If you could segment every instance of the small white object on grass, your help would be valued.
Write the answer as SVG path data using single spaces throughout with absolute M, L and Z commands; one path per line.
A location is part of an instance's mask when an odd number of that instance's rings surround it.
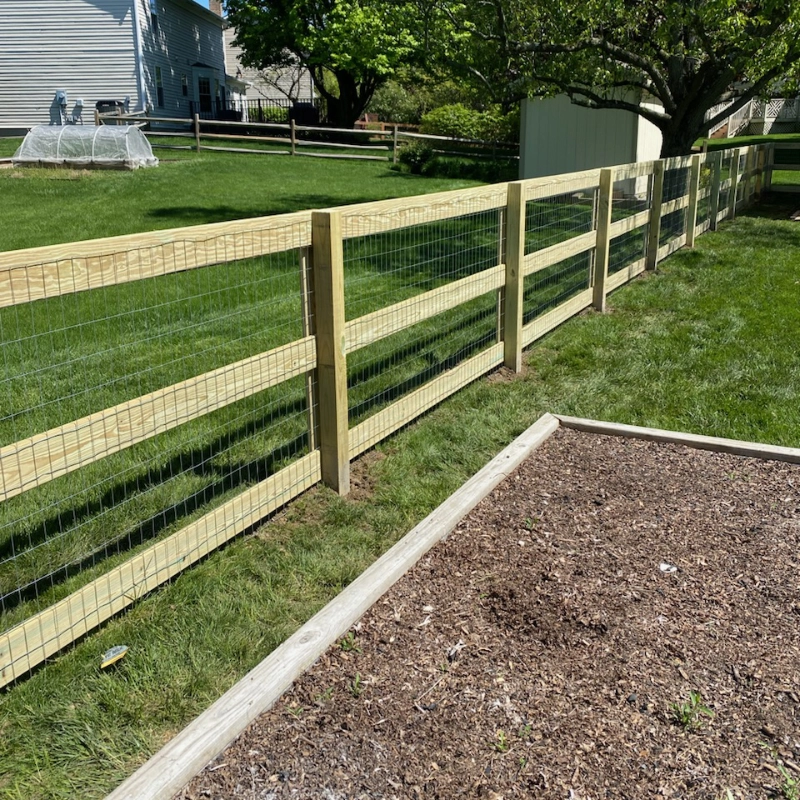
M 679 569 L 675 566 L 666 562 L 660 562 L 659 568 L 662 573 L 670 574 L 675 572 Z
M 125 645 L 119 645 L 111 648 L 104 653 L 101 660 L 101 669 L 105 669 L 116 663 L 125 656 L 129 648 Z

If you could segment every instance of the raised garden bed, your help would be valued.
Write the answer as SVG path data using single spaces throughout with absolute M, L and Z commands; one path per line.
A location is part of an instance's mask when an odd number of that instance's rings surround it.
M 794 797 L 800 767 L 800 466 L 637 440 L 561 429 L 501 484 L 401 580 L 267 712 L 180 793 L 179 798 L 369 798 L 534 797 L 551 798 L 652 797 L 711 798 Z

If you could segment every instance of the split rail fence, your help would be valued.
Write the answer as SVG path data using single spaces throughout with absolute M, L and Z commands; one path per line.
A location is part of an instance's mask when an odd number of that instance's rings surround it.
M 4 372 L 0 389 L 0 686 L 15 680 L 320 481 L 343 494 L 349 490 L 349 462 L 469 383 L 500 366 L 520 371 L 523 349 L 569 318 L 590 307 L 603 311 L 607 294 L 734 214 L 770 185 L 771 147 L 752 147 L 395 200 L 0 253 L 0 348 Z
M 398 130 L 396 125 L 390 130 L 376 130 L 365 128 L 344 129 L 300 125 L 292 121 L 288 123 L 216 121 L 202 120 L 196 113 L 193 119 L 130 115 L 95 115 L 95 124 L 119 124 L 124 123 L 146 125 L 150 123 L 163 126 L 145 131 L 148 137 L 164 137 L 193 140 L 193 144 L 157 145 L 153 146 L 185 150 L 239 152 L 261 154 L 353 159 L 397 162 L 402 145 L 415 141 L 426 143 L 438 154 L 483 158 L 518 160 L 518 144 L 430 135 Z M 242 148 L 222 144 L 226 141 L 233 143 L 263 143 L 260 149 L 252 147 Z M 312 152 L 326 148 L 335 151 L 330 153 Z M 220 146 L 208 144 L 207 140 L 220 141 Z M 265 149 L 267 144 L 284 146 Z

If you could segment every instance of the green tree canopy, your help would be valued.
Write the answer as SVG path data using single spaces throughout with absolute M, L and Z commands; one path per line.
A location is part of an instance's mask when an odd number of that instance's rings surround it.
M 440 1 L 439 6 L 457 30 L 470 33 L 470 41 L 462 47 L 460 61 L 467 73 L 494 90 L 514 97 L 565 94 L 575 103 L 590 108 L 620 109 L 641 115 L 659 128 L 663 136 L 662 156 L 686 154 L 696 139 L 754 97 L 765 96 L 780 86 L 786 91 L 796 86 L 800 61 L 800 0 L 520 0 L 471 0 L 467 2 Z M 706 121 L 706 112 L 726 98 L 735 103 Z M 639 102 L 655 98 L 659 104 Z
M 418 22 L 420 18 L 416 5 L 388 0 L 226 0 L 227 19 L 236 28 L 236 40 L 243 50 L 242 60 L 245 65 L 261 69 L 277 66 L 299 65 L 309 70 L 316 89 L 326 102 L 330 121 L 341 127 L 351 127 L 365 109 L 376 88 L 389 78 L 399 65 L 413 59 L 420 46 Z

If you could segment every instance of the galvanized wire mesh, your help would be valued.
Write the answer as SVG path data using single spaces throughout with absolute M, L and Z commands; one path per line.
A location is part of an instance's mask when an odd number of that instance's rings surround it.
M 530 201 L 526 205 L 526 226 L 525 230 L 526 254 L 569 243 L 571 239 L 594 230 L 596 226 L 597 212 L 597 186 L 589 185 L 583 189 Z M 524 281 L 523 320 L 525 324 L 584 290 L 590 288 L 594 254 L 588 251 L 566 257 L 527 276 Z
M 404 313 L 414 317 L 415 299 L 433 289 L 476 274 L 502 263 L 501 213 L 499 209 L 470 211 L 470 201 L 464 201 L 463 216 L 348 239 L 344 241 L 345 311 L 348 321 L 404 300 L 411 300 Z M 397 400 L 496 341 L 498 305 L 497 291 L 490 291 L 474 300 L 450 309 L 359 349 L 348 356 L 349 417 L 352 423 L 361 421 L 387 404 Z
M 690 166 L 676 166 L 665 170 L 662 200 L 662 204 L 688 196 L 688 191 L 690 176 Z M 662 214 L 659 242 L 660 247 L 667 244 L 686 233 L 686 222 L 687 212 L 686 207 Z
M 746 196 L 745 194 L 748 188 L 749 181 L 747 180 L 746 171 L 748 164 L 748 158 L 746 150 L 741 150 L 738 161 L 738 169 L 739 181 L 736 190 L 736 202 L 738 206 L 746 200 Z
M 722 184 L 731 179 L 732 175 L 732 169 L 733 151 L 727 150 L 720 153 L 721 162 L 720 177 L 721 186 L 719 194 L 718 208 L 720 213 L 726 212 L 730 204 L 731 192 L 730 185 L 722 189 Z
M 5 630 L 110 569 L 142 546 L 166 537 L 303 454 L 308 448 L 308 410 L 303 376 L 266 390 L 253 375 L 271 368 L 253 357 L 303 337 L 298 249 L 241 259 L 236 246 L 217 240 L 184 242 L 185 248 L 216 251 L 215 264 L 115 285 L 111 275 L 105 287 L 49 297 L 0 309 L 0 441 L 5 459 L 13 450 L 20 461 L 36 460 L 39 478 L 29 477 L 23 493 L 10 496 L 5 481 L 0 506 L 0 630 Z M 168 273 L 180 252 L 159 247 L 121 252 L 114 257 L 115 270 L 122 276 L 130 263 L 165 261 Z M 61 452 L 76 448 L 80 455 L 67 473 L 48 481 Z M 309 226 L 293 224 L 278 233 L 298 246 L 309 237 Z M 78 258 L 60 264 L 62 280 L 79 273 L 84 267 Z M 115 442 L 140 429 L 149 437 L 117 451 Z M 46 433 L 47 462 L 25 439 Z M 230 404 L 217 409 L 209 399 L 222 391 Z M 99 415 L 106 419 L 100 431 L 90 423 Z M 250 246 L 261 234 L 250 232 Z M 33 282 L 38 268 L 29 270 Z
M 612 194 L 612 209 L 611 217 L 612 223 L 632 217 L 651 208 L 652 180 L 647 178 L 621 180 L 614 183 Z M 613 275 L 624 269 L 635 267 L 646 254 L 649 226 L 645 224 L 612 238 L 609 247 L 608 275 Z
M 704 224 L 710 221 L 712 185 L 717 165 L 720 162 L 721 152 L 708 153 L 705 160 L 701 163 L 696 223 L 699 226 Z
M 594 229 L 596 222 L 597 188 L 589 185 L 585 189 L 573 191 L 567 193 L 526 202 L 526 254 L 541 250 L 568 240 Z

